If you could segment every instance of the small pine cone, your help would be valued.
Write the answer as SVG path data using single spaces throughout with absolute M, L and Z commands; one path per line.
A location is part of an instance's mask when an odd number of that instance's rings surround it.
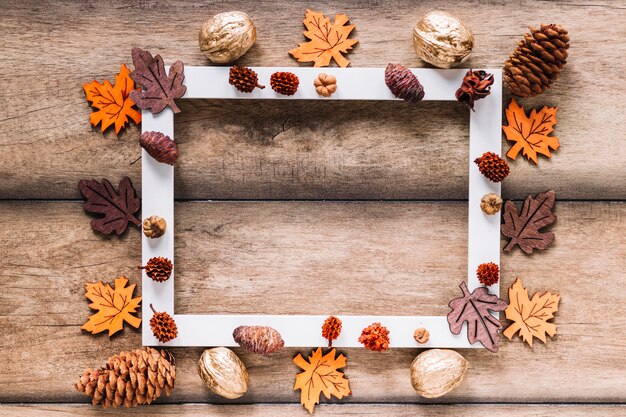
M 480 206 L 482 211 L 488 215 L 493 215 L 497 213 L 501 210 L 503 202 L 502 198 L 498 195 L 494 193 L 490 193 L 484 195 L 481 199 Z
M 248 93 L 252 92 L 256 87 L 264 90 L 265 86 L 258 84 L 258 76 L 256 72 L 249 68 L 243 66 L 235 65 L 230 68 L 229 75 L 229 84 L 233 85 L 235 88 L 241 92 Z
M 493 182 L 500 182 L 508 176 L 510 170 L 507 162 L 496 154 L 491 152 L 486 152 L 474 161 L 478 166 L 480 172 Z
M 147 347 L 111 356 L 105 365 L 99 369 L 86 369 L 74 387 L 92 398 L 92 405 L 100 404 L 105 408 L 122 406 L 128 407 L 153 403 L 164 391 L 168 397 L 174 387 L 176 378 L 174 358 L 167 350 L 160 351 Z
M 150 156 L 159 162 L 171 165 L 174 165 L 177 160 L 179 153 L 176 142 L 167 136 L 160 132 L 149 131 L 142 133 L 139 142 L 142 148 L 144 148 Z
M 402 99 L 409 102 L 414 103 L 422 100 L 425 94 L 423 87 L 420 83 L 416 76 L 412 73 L 410 69 L 400 64 L 388 64 L 385 70 L 385 82 L 395 97 Z
M 158 238 L 164 235 L 166 228 L 166 223 L 165 219 L 155 215 L 153 215 L 143 221 L 143 231 L 146 237 L 153 239 Z
M 284 346 L 284 342 L 279 332 L 272 328 L 267 326 L 239 326 L 234 330 L 233 335 L 234 340 L 243 348 L 247 350 L 258 354 L 265 355 L 278 351 Z
M 369 350 L 381 352 L 389 348 L 389 330 L 377 322 L 363 329 L 362 333 L 358 340 L 360 343 L 364 344 L 365 348 Z
M 489 262 L 491 263 L 484 263 L 479 265 L 477 269 L 477 276 L 480 283 L 486 286 L 490 286 L 497 283 L 499 280 L 499 267 L 495 263 Z
M 294 74 L 289 72 L 276 72 L 271 75 L 270 84 L 273 90 L 280 94 L 290 96 L 295 94 L 297 90 L 299 85 L 299 81 L 298 77 Z
M 475 101 L 484 98 L 490 94 L 491 85 L 493 84 L 494 80 L 493 75 L 481 70 L 475 71 L 469 69 L 463 80 L 462 85 L 456 92 L 455 96 L 458 101 L 463 102 L 474 112 L 474 105 Z
M 569 42 L 568 31 L 558 24 L 541 24 L 539 30 L 530 26 L 530 32 L 525 35 L 504 65 L 503 76 L 504 81 L 515 95 L 523 97 L 531 97 L 546 91 L 557 78 L 565 64 L 568 56 Z
M 160 342 L 165 343 L 171 341 L 177 337 L 177 328 L 176 324 L 174 320 L 168 313 L 164 312 L 156 312 L 151 304 L 150 307 L 153 312 L 153 316 L 150 321 L 150 324 L 153 334 Z
M 173 266 L 172 262 L 168 259 L 163 257 L 152 257 L 148 262 L 146 266 L 139 267 L 139 269 L 146 269 L 146 275 L 152 279 L 157 282 L 162 282 L 168 280 L 170 277 L 172 272 Z
M 324 322 L 322 329 L 322 336 L 329 341 L 328 348 L 332 347 L 332 341 L 338 338 L 341 332 L 342 328 L 342 323 L 340 319 L 334 316 L 329 316 Z

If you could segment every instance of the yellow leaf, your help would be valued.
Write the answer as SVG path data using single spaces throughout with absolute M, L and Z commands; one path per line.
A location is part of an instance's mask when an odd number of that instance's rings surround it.
M 518 277 L 509 290 L 510 305 L 505 310 L 506 318 L 515 322 L 503 332 L 503 335 L 510 339 L 519 331 L 519 336 L 532 348 L 533 336 L 546 343 L 546 334 L 553 336 L 557 333 L 557 326 L 553 323 L 546 322 L 554 317 L 554 313 L 558 311 L 558 306 L 560 299 L 560 295 L 547 292 L 541 294 L 535 293 L 531 299 L 529 299 L 528 290 L 524 288 Z
M 123 276 L 115 279 L 115 290 L 108 284 L 104 285 L 102 282 L 86 284 L 86 297 L 91 301 L 90 308 L 99 311 L 88 318 L 90 319 L 80 328 L 95 334 L 103 331 L 108 330 L 110 336 L 123 328 L 124 321 L 137 329 L 141 323 L 141 319 L 131 314 L 136 312 L 136 309 L 141 301 L 141 297 L 133 298 L 132 297 L 136 285 L 134 284 L 127 287 L 128 280 Z
M 349 20 L 348 16 L 344 14 L 337 14 L 333 23 L 321 13 L 312 11 L 307 9 L 305 18 L 303 22 L 307 29 L 302 34 L 311 41 L 300 43 L 298 47 L 289 51 L 290 54 L 300 62 L 314 62 L 314 67 L 321 67 L 328 66 L 332 57 L 340 67 L 347 67 L 350 62 L 341 53 L 347 53 L 359 40 L 348 38 L 355 26 L 346 24 Z
M 537 164 L 537 153 L 542 154 L 548 157 L 551 157 L 550 149 L 557 150 L 560 146 L 558 138 L 553 136 L 547 136 L 553 132 L 556 122 L 556 117 L 557 107 L 550 107 L 544 106 L 538 113 L 534 108 L 528 117 L 527 117 L 523 107 L 519 106 L 513 98 L 506 110 L 506 114 L 508 125 L 502 127 L 508 141 L 516 142 L 509 150 L 506 155 L 514 161 L 521 149 L 523 155 Z
M 308 358 L 308 362 L 299 354 L 294 358 L 293 362 L 304 371 L 296 376 L 296 381 L 294 386 L 294 390 L 301 389 L 301 403 L 311 414 L 316 404 L 319 404 L 319 397 L 322 392 L 329 400 L 332 395 L 339 399 L 350 394 L 349 382 L 338 369 L 346 366 L 346 360 L 345 356 L 340 354 L 336 359 L 335 356 L 336 350 L 333 349 L 325 355 L 322 355 L 322 348 L 317 348 Z
M 114 86 L 107 80 L 102 84 L 95 80 L 89 83 L 83 85 L 87 100 L 90 101 L 92 106 L 98 110 L 91 113 L 90 118 L 90 122 L 94 127 L 101 123 L 101 130 L 104 132 L 111 124 L 115 124 L 116 135 L 128 122 L 130 117 L 137 125 L 141 120 L 141 113 L 134 108 L 135 104 L 129 96 L 131 91 L 135 89 L 134 81 L 130 77 L 130 70 L 123 64 L 116 78 Z

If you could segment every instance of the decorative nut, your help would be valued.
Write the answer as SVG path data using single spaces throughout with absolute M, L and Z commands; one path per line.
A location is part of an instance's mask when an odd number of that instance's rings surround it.
M 427 329 L 423 328 L 419 328 L 415 330 L 414 335 L 414 339 L 420 344 L 424 344 L 428 342 L 429 338 L 429 333 Z
M 219 13 L 206 21 L 202 27 L 199 34 L 199 43 L 201 51 L 204 52 L 208 59 L 215 63 L 229 63 L 233 62 L 245 54 L 256 41 L 256 29 L 254 23 L 247 14 L 238 11 Z
M 210 349 L 206 349 L 203 353 L 198 363 L 198 371 L 200 376 L 210 390 L 219 395 L 225 398 L 234 399 L 238 398 L 245 394 L 248 389 L 249 381 L 248 373 L 246 367 L 233 351 L 224 347 L 218 347 Z
M 493 215 L 500 211 L 503 203 L 501 197 L 494 193 L 490 193 L 485 195 L 481 198 L 480 206 L 483 212 L 489 215 Z
M 330 97 L 334 93 L 335 93 L 337 89 L 336 78 L 335 76 L 323 73 L 320 73 L 314 81 L 314 85 L 317 93 L 321 96 L 326 97 Z
M 164 235 L 166 228 L 166 223 L 165 219 L 155 215 L 153 215 L 143 221 L 143 231 L 145 235 L 149 238 L 158 238 Z
M 415 26 L 413 33 L 413 38 L 415 51 L 418 56 L 425 61 L 439 68 L 452 68 L 458 66 L 468 58 L 471 54 L 474 42 L 474 37 L 471 30 L 458 18 L 450 14 L 436 10 L 428 13 L 418 20 Z
M 464 379 L 468 366 L 468 362 L 459 354 L 453 350 L 441 349 L 432 349 L 423 352 L 416 357 L 411 366 L 411 381 L 414 388 L 419 395 L 428 398 L 438 398 L 448 393 L 458 386 Z

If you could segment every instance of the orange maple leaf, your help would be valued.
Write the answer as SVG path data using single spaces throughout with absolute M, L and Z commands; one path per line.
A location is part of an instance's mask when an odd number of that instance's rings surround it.
M 329 66 L 332 57 L 340 67 L 347 67 L 350 62 L 341 53 L 347 53 L 359 40 L 348 38 L 355 26 L 346 24 L 349 20 L 348 16 L 344 14 L 337 14 L 333 23 L 321 13 L 312 11 L 307 8 L 305 18 L 303 22 L 307 29 L 302 34 L 311 41 L 300 43 L 298 47 L 289 51 L 289 53 L 300 62 L 314 62 L 314 67 Z
M 299 353 L 292 361 L 304 371 L 296 376 L 296 381 L 293 390 L 301 389 L 301 404 L 312 414 L 315 405 L 319 403 L 320 394 L 323 392 L 327 399 L 330 399 L 332 395 L 339 399 L 350 394 L 349 382 L 338 369 L 346 366 L 346 357 L 341 354 L 335 359 L 336 350 L 333 349 L 325 355 L 322 355 L 322 348 L 317 348 L 308 358 L 308 363 Z
M 550 107 L 544 106 L 538 113 L 535 108 L 531 112 L 529 117 L 527 117 L 523 107 L 519 106 L 513 98 L 506 110 L 506 114 L 508 125 L 502 127 L 508 141 L 516 142 L 509 150 L 506 155 L 511 159 L 515 160 L 520 150 L 522 149 L 523 155 L 537 164 L 537 154 L 539 153 L 551 158 L 550 149 L 557 150 L 560 146 L 558 138 L 553 136 L 547 136 L 554 130 L 554 126 L 557 122 L 556 117 L 557 107 Z
M 141 297 L 133 298 L 132 297 L 136 285 L 134 284 L 127 287 L 128 280 L 124 276 L 115 279 L 115 290 L 108 284 L 104 285 L 102 282 L 94 283 L 89 283 L 85 285 L 86 291 L 85 295 L 91 302 L 88 307 L 99 311 L 88 318 L 90 319 L 80 328 L 95 334 L 103 331 L 108 330 L 110 336 L 123 328 L 124 321 L 137 329 L 141 323 L 141 319 L 131 314 L 136 312 L 136 309 L 141 301 Z
M 541 294 L 535 293 L 531 299 L 529 299 L 528 290 L 524 288 L 518 277 L 509 290 L 510 305 L 505 310 L 506 318 L 515 322 L 504 331 L 503 335 L 510 339 L 519 331 L 519 335 L 532 349 L 533 337 L 535 337 L 546 343 L 546 334 L 553 336 L 557 333 L 557 326 L 553 323 L 546 321 L 553 318 L 558 309 L 558 305 L 560 300 L 560 295 L 547 292 Z
M 83 88 L 86 94 L 86 98 L 97 111 L 92 112 L 90 116 L 90 122 L 94 127 L 101 123 L 101 130 L 104 132 L 110 125 L 115 124 L 116 135 L 128 123 L 130 117 L 137 125 L 141 120 L 141 113 L 134 108 L 135 104 L 133 100 L 129 97 L 131 91 L 135 89 L 134 81 L 130 77 L 130 71 L 124 63 L 120 68 L 120 72 L 116 77 L 114 86 L 107 80 L 102 84 L 95 80 L 90 83 L 83 84 Z

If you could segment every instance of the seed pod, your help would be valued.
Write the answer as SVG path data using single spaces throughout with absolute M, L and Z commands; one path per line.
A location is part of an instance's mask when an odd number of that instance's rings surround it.
M 234 330 L 233 335 L 234 340 L 243 348 L 252 352 L 264 355 L 272 353 L 279 350 L 284 346 L 284 342 L 279 332 L 272 328 L 267 326 L 239 326 Z
M 148 132 L 143 132 L 140 138 L 139 143 L 147 152 L 150 156 L 159 162 L 171 165 L 174 165 L 179 155 L 177 144 L 165 134 L 158 132 L 150 131 Z
M 453 350 L 443 349 L 432 349 L 423 352 L 416 357 L 411 366 L 411 381 L 414 388 L 421 396 L 428 398 L 438 398 L 448 393 L 458 386 L 464 379 L 468 366 L 468 362 L 459 354 Z

